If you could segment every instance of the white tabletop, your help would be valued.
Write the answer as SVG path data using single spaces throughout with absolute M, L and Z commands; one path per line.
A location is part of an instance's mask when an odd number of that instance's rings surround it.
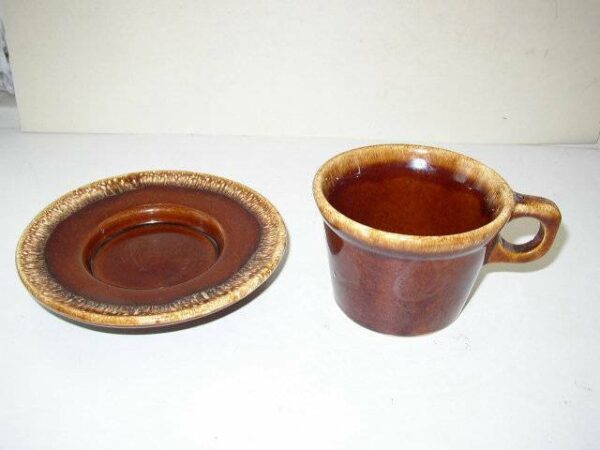
M 542 261 L 518 266 L 489 266 L 463 314 L 451 327 L 427 336 L 411 338 L 391 337 L 364 329 L 347 319 L 333 301 L 321 221 L 311 195 L 312 176 L 320 164 L 339 151 L 374 142 L 325 139 L 277 139 L 171 136 L 23 134 L 9 128 L 0 130 L 1 215 L 0 266 L 0 449 L 35 449 L 324 448 L 364 449 L 369 448 L 517 448 L 536 449 L 597 448 L 600 432 L 600 155 L 599 147 L 449 145 L 499 170 L 516 191 L 550 197 L 562 208 L 564 223 L 554 248 Z M 40 307 L 23 288 L 15 271 L 14 252 L 20 233 L 37 212 L 61 194 L 96 179 L 132 171 L 160 168 L 183 169 L 217 174 L 243 182 L 267 196 L 281 211 L 290 233 L 291 247 L 285 267 L 267 290 L 244 307 L 220 319 L 181 331 L 144 335 L 122 335 L 92 331 L 57 318 Z

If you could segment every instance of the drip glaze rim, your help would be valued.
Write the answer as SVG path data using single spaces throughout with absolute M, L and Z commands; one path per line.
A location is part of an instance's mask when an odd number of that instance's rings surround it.
M 318 169 L 313 182 L 313 194 L 318 207 L 326 223 L 336 232 L 360 244 L 376 247 L 381 249 L 416 254 L 436 254 L 465 253 L 485 245 L 496 236 L 509 220 L 515 205 L 515 194 L 504 179 L 495 171 L 482 163 L 465 155 L 442 148 L 409 144 L 384 144 L 357 148 L 338 154 L 327 161 Z M 328 201 L 328 196 L 338 180 L 358 169 L 393 162 L 406 162 L 416 158 L 425 159 L 430 165 L 444 168 L 453 173 L 460 173 L 473 181 L 485 196 L 486 202 L 494 208 L 494 218 L 481 227 L 455 234 L 432 236 L 409 235 L 380 230 L 358 222 L 340 212 Z

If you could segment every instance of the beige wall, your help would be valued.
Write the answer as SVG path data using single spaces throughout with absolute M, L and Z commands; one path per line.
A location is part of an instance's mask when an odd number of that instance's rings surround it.
M 310 135 L 378 138 L 398 141 L 529 142 L 596 142 L 600 128 L 600 1 L 565 0 L 411 1 L 383 0 L 226 1 L 170 0 L 6 0 L 4 6 L 22 128 L 31 131 L 167 132 L 262 135 Z

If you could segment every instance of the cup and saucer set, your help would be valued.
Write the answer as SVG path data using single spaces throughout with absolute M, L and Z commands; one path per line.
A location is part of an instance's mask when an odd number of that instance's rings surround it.
M 98 180 L 64 195 L 42 210 L 25 229 L 16 250 L 17 269 L 24 286 L 44 308 L 68 320 L 97 330 L 149 332 L 195 324 L 216 317 L 257 296 L 276 275 L 284 260 L 288 238 L 283 218 L 267 198 L 243 184 L 214 175 L 180 171 L 147 171 Z M 540 258 L 550 249 L 562 221 L 558 207 L 549 199 L 516 193 L 498 173 L 472 158 L 445 149 L 416 145 L 395 144 L 364 147 L 342 153 L 325 162 L 314 176 L 313 194 L 324 223 L 335 300 L 346 315 L 360 325 L 382 333 L 403 336 L 423 335 L 442 329 L 454 321 L 461 312 L 484 264 L 528 262 Z M 539 231 L 529 242 L 514 245 L 501 237 L 501 230 L 510 220 L 529 216 L 539 220 Z

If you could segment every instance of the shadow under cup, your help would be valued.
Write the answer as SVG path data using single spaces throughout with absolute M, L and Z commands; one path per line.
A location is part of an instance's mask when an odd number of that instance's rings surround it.
M 316 202 L 324 219 L 332 279 L 336 301 L 344 312 L 357 323 L 380 332 L 398 335 L 419 335 L 439 330 L 454 321 L 460 313 L 483 265 L 490 262 L 524 262 L 539 258 L 550 248 L 560 224 L 560 212 L 554 203 L 546 199 L 515 193 L 497 173 L 474 159 L 444 149 L 407 145 L 379 145 L 356 149 L 339 155 L 326 162 L 316 174 L 313 187 Z M 525 216 L 535 217 L 540 223 L 539 231 L 533 239 L 525 244 L 515 245 L 503 240 L 499 232 L 510 219 Z

